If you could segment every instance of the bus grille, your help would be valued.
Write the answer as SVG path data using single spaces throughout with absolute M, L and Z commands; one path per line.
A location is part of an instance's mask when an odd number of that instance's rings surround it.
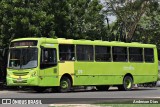
M 18 80 L 13 80 L 14 83 L 27 83 L 27 80 L 17 81 Z
M 14 72 L 12 73 L 16 76 L 24 76 L 28 74 L 30 72 Z

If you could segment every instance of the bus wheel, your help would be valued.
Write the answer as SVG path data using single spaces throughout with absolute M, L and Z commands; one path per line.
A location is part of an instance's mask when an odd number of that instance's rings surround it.
M 68 92 L 71 88 L 71 82 L 69 78 L 65 77 L 63 77 L 60 82 L 60 87 L 59 91 L 63 93 Z
M 97 90 L 102 91 L 107 91 L 109 88 L 109 86 L 103 85 L 99 85 L 101 86 L 96 86 Z
M 33 90 L 39 93 L 41 93 L 45 91 L 47 89 L 44 87 L 33 87 Z
M 132 77 L 128 76 L 125 76 L 123 80 L 123 84 L 118 86 L 118 89 L 121 91 L 130 91 L 131 90 L 133 85 L 133 81 Z

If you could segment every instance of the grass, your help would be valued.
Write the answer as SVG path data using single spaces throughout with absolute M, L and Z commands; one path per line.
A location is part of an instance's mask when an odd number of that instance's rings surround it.
M 140 99 L 134 100 L 130 100 L 126 99 L 128 100 L 124 99 L 126 100 L 115 100 L 104 102 L 92 104 L 53 104 L 48 107 L 160 107 L 160 99 L 144 99 L 138 100 Z M 141 101 L 141 103 L 138 103 L 138 101 Z M 150 102 L 148 103 L 143 103 L 145 102 Z
M 160 105 L 160 104 L 64 104 L 60 105 L 62 104 L 56 104 L 58 105 L 53 105 L 48 107 L 159 107 Z
M 98 107 L 160 107 L 160 104 L 101 104 L 99 105 L 97 104 Z

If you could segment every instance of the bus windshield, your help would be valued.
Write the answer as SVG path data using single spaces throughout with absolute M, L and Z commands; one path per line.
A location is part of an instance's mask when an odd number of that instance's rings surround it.
M 8 63 L 8 68 L 18 69 L 22 69 L 33 68 L 37 67 L 38 59 L 38 49 L 36 48 L 19 48 L 17 49 L 10 49 Z

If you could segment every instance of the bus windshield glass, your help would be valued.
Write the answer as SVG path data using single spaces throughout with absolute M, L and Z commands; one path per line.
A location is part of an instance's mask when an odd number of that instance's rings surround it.
M 8 68 L 18 69 L 22 69 L 33 68 L 37 67 L 38 59 L 38 49 L 36 48 L 18 48 L 16 49 L 10 49 L 9 56 Z

